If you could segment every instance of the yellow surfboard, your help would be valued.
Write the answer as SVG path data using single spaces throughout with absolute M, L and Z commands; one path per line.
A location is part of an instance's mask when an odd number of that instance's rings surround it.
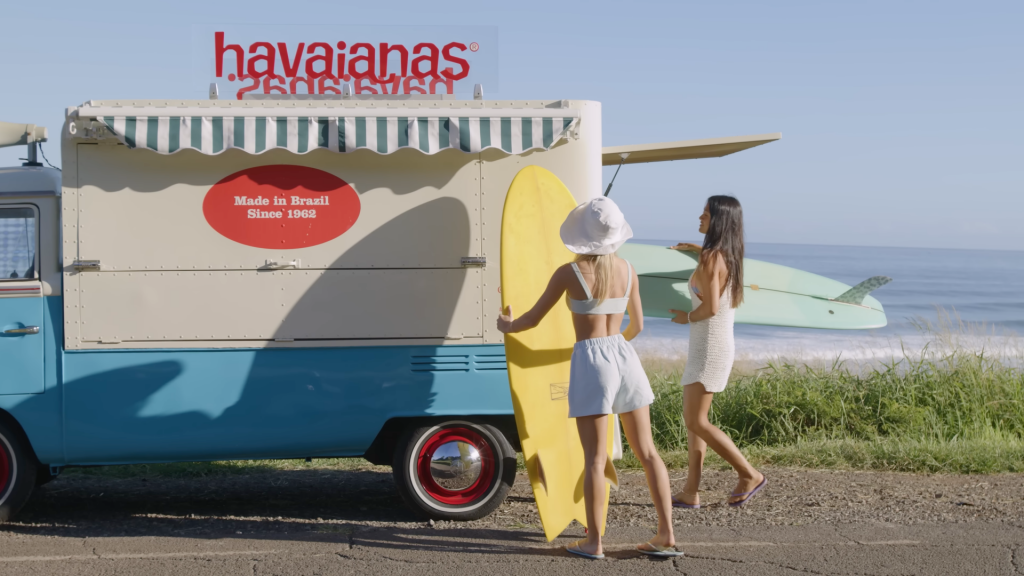
M 541 520 L 548 541 L 553 540 L 575 519 L 586 526 L 583 492 L 584 456 L 574 420 L 568 417 L 568 391 L 571 354 L 575 339 L 570 310 L 564 305 L 556 305 L 538 326 L 532 330 L 504 336 L 511 391 L 520 440 Z M 574 255 L 566 249 L 559 236 L 559 229 L 566 216 L 576 205 L 576 201 L 562 182 L 551 172 L 536 166 L 527 166 L 518 173 L 511 184 L 504 206 L 501 235 L 501 287 L 503 307 L 511 305 L 515 314 L 520 315 L 528 311 L 542 294 L 555 270 L 573 259 Z M 607 476 L 610 482 L 617 483 L 611 462 L 614 426 L 610 417 Z M 603 535 L 605 521 L 602 517 L 600 529 Z M 608 487 L 604 494 L 607 509 Z

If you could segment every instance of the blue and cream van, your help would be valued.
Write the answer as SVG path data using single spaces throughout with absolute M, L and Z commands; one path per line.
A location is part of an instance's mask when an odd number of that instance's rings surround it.
M 501 337 L 494 325 L 499 305 L 499 231 L 505 193 L 515 173 L 530 164 L 555 172 L 581 200 L 601 193 L 601 168 L 632 152 L 637 162 L 720 156 L 773 140 L 777 135 L 602 149 L 600 103 L 581 101 L 492 101 L 423 97 L 353 97 L 335 100 L 94 101 L 68 110 L 61 136 L 62 172 L 37 165 L 34 152 L 46 131 L 30 125 L 0 124 L 0 145 L 29 145 L 28 165 L 0 170 L 0 519 L 9 519 L 37 487 L 66 467 L 204 460 L 355 457 L 393 466 L 398 491 L 413 510 L 433 518 L 481 518 L 501 503 L 514 479 L 517 438 Z

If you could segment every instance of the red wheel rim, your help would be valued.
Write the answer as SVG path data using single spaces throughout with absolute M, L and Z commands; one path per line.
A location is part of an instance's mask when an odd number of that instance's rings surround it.
M 11 480 L 10 476 L 12 471 L 11 460 L 4 443 L 0 442 L 0 502 L 6 494 L 7 488 Z
M 484 496 L 493 484 L 493 477 L 496 466 L 492 449 L 483 436 L 469 428 L 461 427 L 439 429 L 428 439 L 422 445 L 417 456 L 416 469 L 419 483 L 430 497 L 443 504 L 454 506 L 462 506 L 473 502 Z M 480 475 L 470 487 L 460 490 L 450 490 L 439 485 L 432 475 L 430 467 L 435 451 L 445 444 L 458 441 L 472 445 L 478 451 L 481 461 Z

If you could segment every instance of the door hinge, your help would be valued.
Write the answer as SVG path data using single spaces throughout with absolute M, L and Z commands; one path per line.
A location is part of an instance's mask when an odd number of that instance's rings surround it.
M 461 264 L 463 267 L 474 266 L 486 266 L 487 260 L 485 256 L 474 257 L 472 256 L 461 257 Z
M 283 262 L 267 260 L 266 261 L 265 265 L 259 267 L 258 270 L 263 271 L 271 271 L 291 269 L 297 269 L 301 267 L 301 261 L 296 259 L 289 262 Z

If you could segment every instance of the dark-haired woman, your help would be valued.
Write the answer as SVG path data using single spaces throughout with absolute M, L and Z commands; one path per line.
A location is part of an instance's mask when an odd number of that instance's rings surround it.
M 688 358 L 681 383 L 684 387 L 684 418 L 688 432 L 689 472 L 684 490 L 673 496 L 673 505 L 682 508 L 700 508 L 699 489 L 706 448 L 710 447 L 732 466 L 739 475 L 739 481 L 728 500 L 729 506 L 738 507 L 744 504 L 767 484 L 767 479 L 750 464 L 727 435 L 709 422 L 708 415 L 714 394 L 725 389 L 732 368 L 735 352 L 733 329 L 735 308 L 743 301 L 743 264 L 744 250 L 742 208 L 734 197 L 717 195 L 709 198 L 700 219 L 699 232 L 706 235 L 702 246 L 679 244 L 674 249 L 698 252 L 698 263 L 689 281 L 693 308 L 691 312 L 673 310 L 675 323 L 691 325 Z

